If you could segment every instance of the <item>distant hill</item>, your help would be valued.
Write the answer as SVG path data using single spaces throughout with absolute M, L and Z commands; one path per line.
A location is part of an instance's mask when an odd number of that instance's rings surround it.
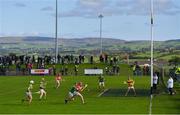
M 54 38 L 48 37 L 30 36 L 26 36 L 28 37 L 0 37 L 0 49 L 6 49 L 10 48 L 13 49 L 14 47 L 23 49 L 22 48 L 26 49 L 31 48 L 54 48 L 55 40 Z M 130 50 L 134 51 L 139 50 L 146 49 L 146 50 L 150 48 L 150 41 L 141 40 L 133 41 L 129 41 L 118 39 L 108 38 L 104 38 L 102 39 L 103 45 L 103 49 L 106 50 Z M 58 41 L 59 48 L 69 50 L 96 50 L 100 48 L 100 39 L 98 38 L 92 38 L 88 37 L 90 38 L 66 38 L 68 39 L 60 38 L 58 39 L 59 43 Z M 177 40 L 159 41 L 155 41 L 154 43 L 155 48 L 159 49 L 168 48 L 179 48 L 180 46 L 180 39 L 175 39 Z
M 177 39 L 173 40 L 168 40 L 164 42 L 180 42 L 180 39 Z
M 21 39 L 23 40 L 21 41 L 32 42 L 51 42 L 56 39 L 49 37 L 35 37 L 29 36 Z

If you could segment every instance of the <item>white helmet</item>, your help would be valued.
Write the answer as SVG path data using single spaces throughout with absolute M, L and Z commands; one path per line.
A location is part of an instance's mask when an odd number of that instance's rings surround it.
M 30 84 L 34 84 L 34 81 L 32 80 L 31 79 Z

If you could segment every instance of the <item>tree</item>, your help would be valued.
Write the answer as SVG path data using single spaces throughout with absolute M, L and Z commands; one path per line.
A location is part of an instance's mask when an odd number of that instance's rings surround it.
M 172 65 L 176 66 L 180 65 L 180 57 L 176 56 L 173 57 L 168 61 L 170 65 Z

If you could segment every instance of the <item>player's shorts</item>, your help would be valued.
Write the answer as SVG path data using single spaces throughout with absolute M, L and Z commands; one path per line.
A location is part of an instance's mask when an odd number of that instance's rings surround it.
M 31 99 L 32 97 L 32 93 L 30 92 L 26 92 L 26 96 L 30 97 Z
M 70 98 L 74 96 L 76 94 L 69 92 L 69 96 Z
M 104 86 L 105 85 L 104 82 L 99 82 L 100 87 L 101 85 Z
M 134 86 L 128 86 L 128 89 L 134 89 Z
M 47 92 L 43 89 L 40 89 L 40 93 L 43 94 L 41 93 L 45 93 Z
M 60 80 L 56 80 L 57 83 L 60 84 Z
M 75 91 L 74 93 L 75 97 L 77 95 L 81 95 L 79 92 Z

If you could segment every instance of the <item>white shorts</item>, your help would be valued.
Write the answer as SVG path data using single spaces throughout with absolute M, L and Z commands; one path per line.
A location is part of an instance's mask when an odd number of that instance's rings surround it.
M 128 89 L 134 89 L 134 86 L 129 86 Z
M 105 86 L 104 82 L 99 82 L 99 86 L 102 86 L 100 85 Z
M 56 83 L 59 84 L 60 84 L 60 80 L 56 80 Z
M 26 92 L 26 96 L 32 98 L 32 93 L 30 92 Z
M 69 97 L 71 98 L 75 95 L 73 93 L 69 92 Z
M 43 89 L 40 89 L 40 93 L 42 94 L 43 92 L 43 94 L 47 92 Z
M 75 97 L 77 95 L 81 95 L 79 92 L 75 91 L 74 93 Z

